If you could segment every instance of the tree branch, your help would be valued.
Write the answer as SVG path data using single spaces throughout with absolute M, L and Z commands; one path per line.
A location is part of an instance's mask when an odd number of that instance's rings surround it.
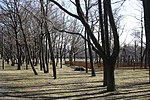
M 54 3 L 56 5 L 62 10 L 71 16 L 76 18 L 80 20 L 79 16 L 76 15 L 70 12 L 66 9 L 62 7 L 59 3 L 54 0 L 48 0 Z
M 85 40 L 91 44 L 89 45 L 91 45 L 93 50 L 98 53 L 99 53 L 99 52 L 89 40 L 85 38 L 82 34 L 73 32 L 68 31 L 64 30 L 61 30 L 57 29 L 54 25 L 53 27 L 54 29 L 60 32 L 65 32 L 69 34 L 79 35 L 80 36 Z
M 98 54 L 104 59 L 106 59 L 106 56 L 104 50 L 97 40 L 92 31 L 85 17 L 81 7 L 80 4 L 80 0 L 75 0 L 77 7 L 76 5 L 77 9 L 77 12 L 80 18 L 80 20 L 87 30 L 87 35 L 88 33 L 92 41 L 95 46 L 95 50 L 96 48 L 98 50 Z

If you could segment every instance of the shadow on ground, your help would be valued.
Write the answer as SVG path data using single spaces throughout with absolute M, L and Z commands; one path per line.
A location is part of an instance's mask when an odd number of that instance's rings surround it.
M 117 90 L 113 92 L 107 92 L 105 87 L 102 86 L 102 71 L 98 72 L 96 76 L 97 77 L 91 77 L 90 74 L 91 73 L 85 74 L 84 70 L 83 72 L 77 72 L 72 70 L 71 68 L 63 66 L 64 67 L 63 69 L 57 68 L 58 77 L 55 81 L 52 77 L 51 73 L 49 74 L 44 74 L 43 72 L 39 71 L 39 75 L 35 76 L 33 75 L 31 70 L 23 70 L 19 71 L 13 70 L 12 71 L 8 70 L 1 70 L 0 73 L 0 99 L 31 99 L 54 100 L 58 99 L 73 100 L 73 99 L 78 100 L 83 99 L 87 100 L 88 99 L 93 100 L 97 99 L 98 100 L 103 99 L 101 100 L 108 99 L 110 100 L 115 99 L 119 99 L 117 100 L 124 99 L 130 99 L 128 100 L 135 99 L 142 99 L 146 100 L 150 99 L 150 83 L 149 85 L 146 81 L 148 76 L 149 75 L 145 74 L 145 70 L 137 70 L 135 75 L 137 78 L 134 77 L 133 74 L 129 73 L 129 69 L 126 73 L 124 69 L 124 73 L 121 72 L 123 71 L 118 71 L 117 70 L 116 75 L 120 77 L 116 77 L 116 82 L 117 80 L 116 86 Z M 141 74 L 138 75 L 138 73 L 142 73 L 143 77 L 142 78 Z M 123 75 L 123 77 L 120 76 Z

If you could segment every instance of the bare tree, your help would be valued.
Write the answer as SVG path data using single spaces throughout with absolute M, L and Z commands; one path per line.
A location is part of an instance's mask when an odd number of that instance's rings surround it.
M 91 76 L 96 76 L 96 74 L 95 74 L 95 70 L 94 70 L 93 55 L 92 55 L 92 49 L 91 48 L 90 42 L 91 40 L 90 40 L 90 37 L 88 33 L 85 34 L 86 37 L 86 34 L 87 34 L 87 39 L 89 42 L 88 42 L 88 51 L 89 51 L 89 57 L 90 57 L 90 65 L 91 65 Z M 85 18 L 86 18 L 87 22 L 89 21 L 89 17 L 88 16 L 89 16 L 90 3 L 91 3 L 91 0 L 87 0 L 85 1 L 85 9 L 86 9 Z M 85 32 L 88 32 L 87 29 L 86 29 L 87 27 L 85 27 Z M 93 22 L 92 23 L 91 29 L 92 29 L 92 27 L 95 27 L 93 26 Z M 93 29 L 92 31 L 94 31 Z M 86 67 L 87 68 L 87 66 Z M 92 32 L 93 33 L 93 32 Z M 87 69 L 86 70 L 87 70 Z
M 91 39 L 94 45 L 93 48 L 102 58 L 105 64 L 105 67 L 107 67 L 107 90 L 110 91 L 114 91 L 115 89 L 115 85 L 114 70 L 117 57 L 119 53 L 119 38 L 117 32 L 117 30 L 114 19 L 112 12 L 111 4 L 110 0 L 106 0 L 104 1 L 106 5 L 107 11 L 106 9 L 107 13 L 107 14 L 109 18 L 110 25 L 112 30 L 114 40 L 113 45 L 113 49 L 112 53 L 108 54 L 106 54 L 104 50 L 97 40 L 93 33 L 89 24 L 88 23 L 83 11 L 81 7 L 80 2 L 79 0 L 75 0 L 76 10 L 78 15 L 76 15 L 70 12 L 63 7 L 57 2 L 54 0 L 49 0 L 54 3 L 61 9 L 71 16 L 81 21 L 84 26 L 86 27 L 87 31 L 87 33 Z M 108 40 L 107 42 L 109 42 Z
M 17 6 L 17 2 L 18 1 L 14 0 L 15 10 L 16 8 L 16 14 L 18 18 L 21 31 L 23 35 L 24 40 L 27 53 L 29 57 L 29 62 L 30 60 L 31 67 L 35 75 L 37 75 L 37 73 L 31 60 L 31 58 L 29 48 L 26 40 L 26 36 L 24 32 L 23 25 L 21 17 L 19 13 L 18 4 Z
M 52 43 L 49 31 L 47 21 L 47 17 L 46 12 L 44 8 L 44 3 L 43 5 L 44 1 L 42 0 L 40 0 L 41 6 L 42 11 L 44 19 L 44 26 L 46 35 L 48 39 L 50 52 L 51 56 L 52 63 L 53 69 L 53 76 L 55 80 L 56 78 L 56 68 L 54 55 L 52 45 Z
M 18 65 L 17 69 L 20 70 L 21 68 L 21 59 L 20 50 L 19 35 L 18 27 L 19 27 L 17 19 L 16 10 L 14 6 L 14 3 L 13 2 L 9 4 L 9 2 L 7 1 L 5 1 L 4 4 L 6 7 L 5 8 L 1 6 L 1 9 L 7 11 L 4 13 L 8 13 L 3 15 L 5 16 L 0 16 L 4 18 L 5 17 L 6 17 L 5 21 L 3 21 L 5 25 L 12 26 L 9 28 L 12 28 L 14 35 L 15 33 L 15 37 L 16 41 L 15 39 L 16 43 L 17 55 L 17 61 Z M 9 22 L 8 21 L 12 23 L 7 23 L 5 22 Z

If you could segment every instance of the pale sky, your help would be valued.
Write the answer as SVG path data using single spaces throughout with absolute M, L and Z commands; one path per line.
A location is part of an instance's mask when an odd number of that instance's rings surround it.
M 122 8 L 118 11 L 123 18 L 122 17 L 121 24 L 121 28 L 119 29 L 124 29 L 123 33 L 124 34 L 120 35 L 120 44 L 123 44 L 121 43 L 126 42 L 126 44 L 129 44 L 131 41 L 131 44 L 134 44 L 134 40 L 135 40 L 133 35 L 130 35 L 136 32 L 141 32 L 141 25 L 140 21 L 142 8 L 141 1 L 139 0 L 125 0 L 125 1 L 121 7 Z M 69 0 L 60 0 L 62 3 L 62 1 L 65 2 L 65 6 L 66 6 L 68 10 L 74 13 L 75 13 L 74 6 L 70 4 L 67 3 L 71 1 Z M 122 1 L 119 3 L 111 5 L 113 6 L 111 7 L 116 8 L 121 5 L 124 0 L 112 0 L 112 3 L 118 1 Z M 119 31 L 120 33 L 118 34 L 121 34 L 121 32 Z M 71 0 L 73 1 L 75 0 Z
M 124 35 L 120 36 L 120 41 L 121 43 L 123 39 L 124 41 L 126 37 L 126 42 L 127 44 L 131 42 L 133 40 L 135 40 L 133 35 L 132 37 L 131 35 L 132 33 L 137 32 L 141 32 L 141 22 L 140 24 L 141 17 L 141 13 L 143 18 L 143 13 L 142 13 L 143 11 L 142 6 L 140 0 L 126 0 L 123 5 L 122 9 L 120 10 L 123 12 L 121 12 L 124 17 L 123 21 L 122 22 L 123 25 L 125 25 L 125 29 L 123 34 Z M 134 43 L 133 41 L 132 43 Z

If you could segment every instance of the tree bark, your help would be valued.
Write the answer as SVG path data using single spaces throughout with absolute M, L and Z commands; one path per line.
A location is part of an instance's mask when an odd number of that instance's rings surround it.
M 144 14 L 145 28 L 146 42 L 146 47 L 148 55 L 148 59 L 149 73 L 149 84 L 150 82 L 150 8 L 149 3 L 150 5 L 150 0 L 142 0 L 143 2 Z
M 141 12 L 141 44 L 140 57 L 141 58 L 140 61 L 140 68 L 143 68 L 143 22 L 142 18 L 143 20 L 142 15 L 143 12 Z
M 41 47 L 41 51 L 42 63 L 44 73 L 46 73 L 45 63 L 44 50 L 43 44 L 43 40 L 41 40 L 41 45 L 42 43 Z
M 62 55 L 62 46 L 61 46 L 61 48 L 60 48 L 60 68 L 62 68 L 62 58 L 63 58 L 63 55 Z M 62 44 L 61 44 L 62 45 Z
M 48 45 L 48 40 L 46 36 L 46 46 L 45 57 L 46 69 L 45 73 L 48 73 L 49 71 L 48 58 L 48 47 L 47 49 Z
M 115 64 L 115 60 L 112 61 L 112 59 L 108 59 L 105 64 L 105 65 L 107 69 L 106 68 L 107 72 L 106 75 L 107 73 L 107 91 L 115 91 L 115 81 L 114 72 Z
M 41 72 L 43 68 L 42 60 L 41 53 L 42 49 L 41 51 L 41 44 L 42 46 L 41 41 L 41 36 L 39 40 L 40 40 L 40 44 L 39 47 L 40 45 L 39 49 L 40 48 L 39 52 L 38 56 L 39 55 L 40 64 L 40 68 Z
M 89 55 L 90 59 L 91 71 L 91 76 L 96 76 L 94 68 L 93 57 L 92 53 L 91 46 L 89 43 L 88 41 L 88 43 Z M 90 40 L 89 36 L 87 36 L 89 41 L 90 41 Z
M 16 29 L 14 29 L 15 33 L 16 44 L 17 52 L 17 64 L 18 62 L 17 66 L 18 64 L 17 70 L 21 70 L 21 66 L 20 61 L 21 61 L 20 56 L 20 48 L 19 50 L 20 46 L 19 48 L 18 35 Z
M 85 59 L 85 63 L 86 73 L 88 73 L 88 67 L 87 54 L 87 42 L 85 39 Z M 86 36 L 86 30 L 85 33 L 85 38 L 86 39 L 87 34 Z

